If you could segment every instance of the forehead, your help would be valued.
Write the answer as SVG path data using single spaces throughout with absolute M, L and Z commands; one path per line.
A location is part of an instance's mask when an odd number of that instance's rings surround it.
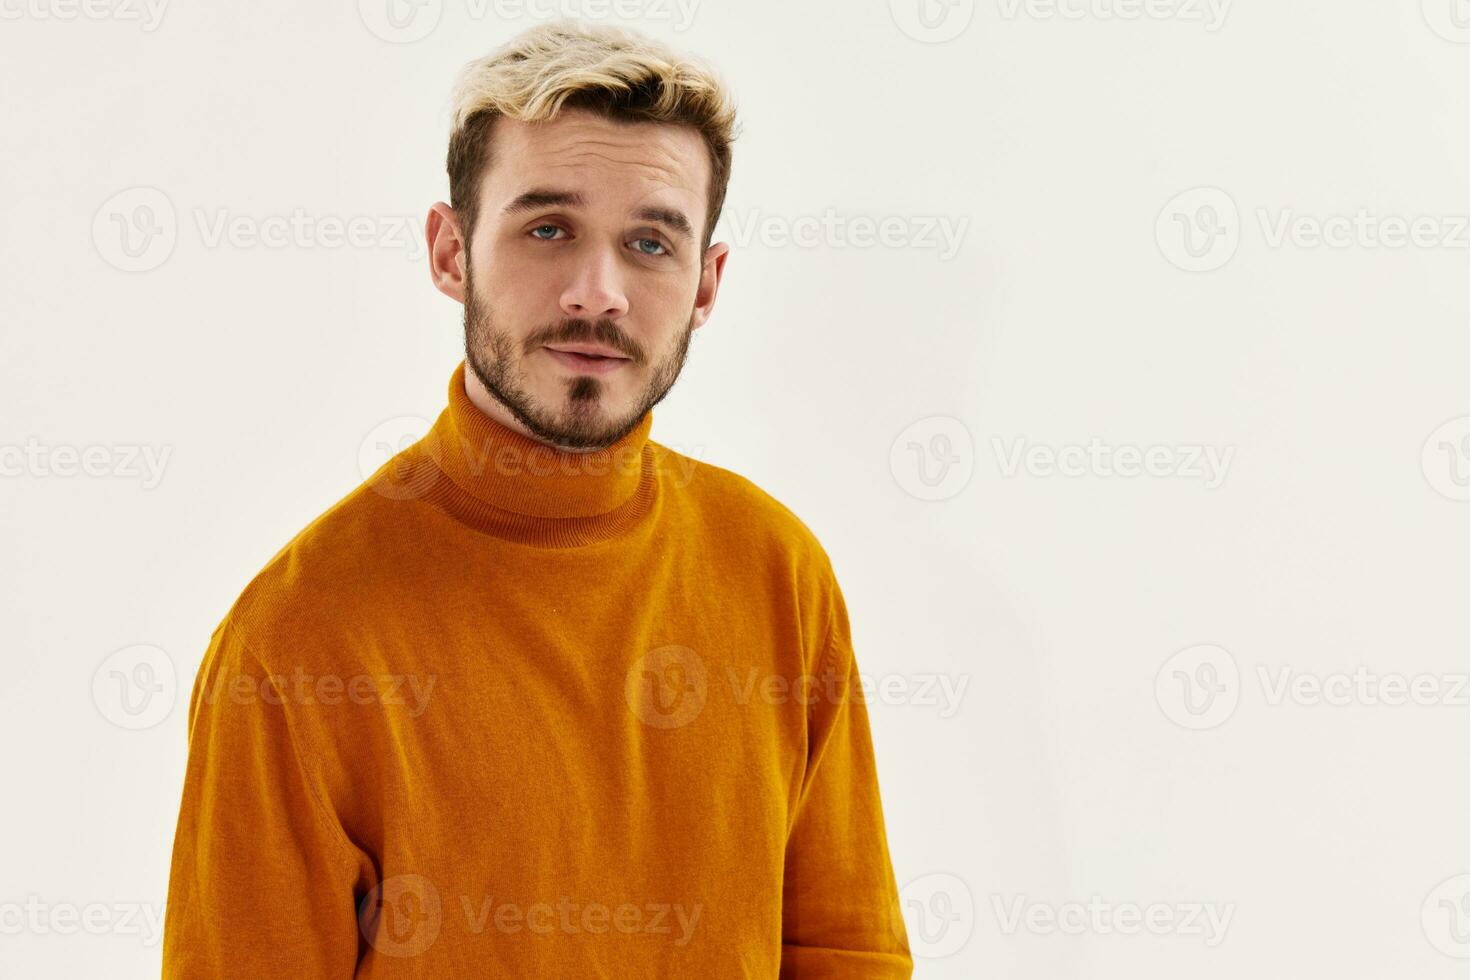
M 496 121 L 492 137 L 491 163 L 481 191 L 492 208 L 534 187 L 552 186 L 580 192 L 592 209 L 604 204 L 643 202 L 655 195 L 665 204 L 682 204 L 696 222 L 703 214 L 711 167 L 704 139 L 692 126 L 640 121 L 626 123 L 580 109 L 563 110 L 555 119 L 531 123 L 502 117 Z

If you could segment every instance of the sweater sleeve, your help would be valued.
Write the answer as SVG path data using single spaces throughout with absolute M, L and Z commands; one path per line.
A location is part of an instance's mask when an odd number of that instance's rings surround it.
M 825 649 L 809 701 L 807 769 L 793 826 L 787 842 L 784 884 L 781 980 L 905 980 L 912 976 L 913 965 L 887 844 L 868 718 L 842 595 L 832 582 L 833 605 Z
M 315 759 L 302 750 L 292 717 L 298 710 L 252 652 L 234 624 L 227 618 L 215 632 L 194 683 L 189 710 L 188 759 L 174 843 L 165 914 L 163 953 L 163 980 L 220 980 L 230 978 L 291 977 L 295 980 L 348 980 L 354 973 L 360 948 L 355 893 L 366 857 L 351 845 L 329 809 L 314 774 Z

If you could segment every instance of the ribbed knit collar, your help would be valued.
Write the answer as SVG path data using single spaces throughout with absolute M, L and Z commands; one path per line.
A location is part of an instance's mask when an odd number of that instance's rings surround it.
M 479 410 L 469 397 L 464 385 L 466 366 L 462 359 L 449 380 L 447 405 L 421 443 L 441 475 L 423 496 L 447 509 L 457 517 L 484 530 L 537 546 L 564 546 L 603 540 L 631 527 L 646 511 L 656 488 L 654 446 L 649 440 L 653 412 L 648 410 L 636 428 L 603 450 L 583 453 L 565 452 L 525 436 Z

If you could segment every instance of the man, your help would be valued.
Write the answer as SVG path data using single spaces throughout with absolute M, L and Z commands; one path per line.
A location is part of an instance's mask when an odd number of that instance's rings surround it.
M 745 479 L 652 442 L 652 410 L 678 378 L 693 331 L 710 318 L 729 247 L 709 244 L 728 183 L 735 111 L 713 73 L 633 33 L 560 22 L 531 30 L 467 69 L 457 92 L 448 164 L 452 205 L 435 204 L 426 223 L 434 285 L 464 305 L 466 353 L 450 379 L 447 406 L 430 431 L 299 533 L 249 584 L 214 633 L 190 699 L 188 768 L 176 836 L 165 925 L 164 977 L 194 978 L 909 978 L 913 967 L 887 848 L 868 722 L 842 594 L 822 546 L 794 515 Z

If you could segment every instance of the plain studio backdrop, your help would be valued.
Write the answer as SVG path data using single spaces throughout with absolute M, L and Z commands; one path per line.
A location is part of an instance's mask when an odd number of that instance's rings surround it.
M 1470 696 L 1466 622 L 1470 567 L 1470 189 L 1467 185 L 1470 6 L 1459 0 L 1236 2 L 1189 0 L 877 0 L 791 4 L 759 0 L 449 0 L 234 4 L 128 0 L 0 0 L 0 406 L 0 732 L 6 756 L 0 835 L 0 975 L 31 978 L 154 977 L 183 769 L 188 689 L 213 627 L 276 549 L 434 419 L 462 347 L 461 308 L 431 288 L 420 236 L 428 205 L 446 197 L 447 93 L 459 68 L 538 20 L 563 14 L 628 24 L 714 62 L 737 93 L 743 125 L 719 239 L 734 249 L 712 322 L 696 333 L 684 376 L 655 411 L 654 440 L 747 476 L 797 513 L 824 542 L 845 592 L 872 719 L 888 833 L 920 978 L 1457 977 L 1470 957 Z

